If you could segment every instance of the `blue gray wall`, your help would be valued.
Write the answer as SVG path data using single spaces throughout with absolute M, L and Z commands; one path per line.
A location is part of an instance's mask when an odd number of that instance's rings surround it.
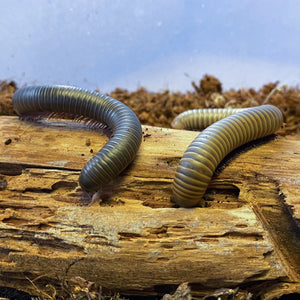
M 178 0 L 11 0 L 0 0 L 0 79 L 14 79 L 20 84 L 69 84 L 109 92 L 117 86 L 133 90 L 140 86 L 144 86 L 153 91 L 160 91 L 166 88 L 183 91 L 191 89 L 190 80 L 198 80 L 207 73 L 217 76 L 222 82 L 225 89 L 245 87 L 257 88 L 265 83 L 278 80 L 293 86 L 299 84 L 300 74 L 300 16 L 300 0 L 230 0 L 226 1 Z

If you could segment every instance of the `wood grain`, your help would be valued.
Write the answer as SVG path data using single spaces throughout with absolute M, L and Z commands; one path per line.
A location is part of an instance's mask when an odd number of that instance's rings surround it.
M 205 198 L 205 207 L 189 209 L 176 208 L 171 200 L 171 184 L 176 167 L 185 149 L 198 133 L 145 126 L 142 145 L 134 162 L 115 180 L 104 189 L 96 200 L 81 190 L 78 184 L 78 175 L 85 162 L 107 142 L 107 137 L 101 133 L 85 129 L 81 124 L 47 121 L 40 123 L 21 122 L 15 117 L 0 117 L 0 236 L 0 285 L 16 287 L 29 292 L 36 291 L 28 278 L 41 289 L 50 283 L 62 294 L 61 283 L 78 276 L 107 288 L 129 294 L 149 295 L 171 290 L 181 282 L 190 282 L 194 295 L 202 296 L 220 287 L 240 287 L 266 299 L 292 292 L 299 293 L 300 250 L 299 245 L 300 195 L 299 150 L 300 142 L 271 137 L 241 148 L 224 160 L 213 179 Z

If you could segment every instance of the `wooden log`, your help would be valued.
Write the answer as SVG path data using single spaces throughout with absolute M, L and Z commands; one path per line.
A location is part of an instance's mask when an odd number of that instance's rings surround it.
M 101 200 L 92 201 L 91 196 L 81 190 L 78 184 L 78 173 L 89 158 L 104 145 L 108 138 L 99 132 L 87 130 L 82 125 L 56 121 L 44 121 L 40 123 L 23 122 L 14 117 L 0 117 L 0 271 L 0 285 L 14 287 L 34 294 L 50 285 L 62 294 L 78 276 L 105 288 L 133 295 L 149 295 L 170 291 L 182 282 L 190 282 L 193 295 L 204 296 L 219 288 L 238 287 L 264 299 L 268 299 L 290 293 L 300 293 L 299 266 L 300 258 L 299 237 L 300 203 L 299 142 L 277 137 L 267 138 L 240 148 L 223 162 L 216 173 L 205 196 L 205 207 L 192 209 L 176 208 L 171 199 L 171 185 L 176 167 L 185 149 L 198 133 L 145 126 L 142 145 L 134 162 L 100 194 Z

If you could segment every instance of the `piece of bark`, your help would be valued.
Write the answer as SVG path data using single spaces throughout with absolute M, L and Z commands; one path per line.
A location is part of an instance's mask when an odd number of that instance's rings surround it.
M 129 294 L 147 295 L 170 291 L 182 282 L 190 282 L 193 295 L 204 296 L 219 288 L 238 287 L 266 299 L 290 293 L 300 293 L 299 206 L 299 148 L 300 142 L 273 137 L 264 139 L 239 149 L 229 156 L 218 169 L 205 196 L 206 207 L 189 209 L 175 208 L 171 200 L 171 186 L 176 167 L 185 149 L 198 133 L 145 126 L 142 145 L 134 162 L 101 192 L 101 201 L 91 202 L 90 195 L 82 191 L 78 184 L 78 176 L 82 167 L 104 144 L 108 138 L 98 132 L 85 130 L 81 124 L 47 121 L 38 124 L 20 121 L 15 117 L 0 117 L 0 124 L 0 241 L 0 285 L 13 287 L 37 294 L 36 287 L 42 290 L 50 283 L 60 293 L 64 292 L 72 280 L 77 276 L 106 288 Z

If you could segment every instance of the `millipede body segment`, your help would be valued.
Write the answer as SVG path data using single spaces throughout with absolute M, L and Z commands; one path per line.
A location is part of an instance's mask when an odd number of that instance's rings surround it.
M 37 112 L 62 113 L 83 116 L 105 124 L 109 127 L 112 132 L 112 136 L 102 149 L 89 160 L 82 170 L 79 178 L 79 182 L 83 189 L 94 192 L 98 190 L 122 172 L 132 161 L 136 155 L 140 145 L 142 137 L 142 131 L 140 122 L 132 110 L 122 103 L 112 98 L 102 94 L 74 87 L 66 86 L 33 86 L 19 89 L 15 93 L 13 97 L 13 105 L 16 112 L 20 115 L 24 115 Z
M 216 168 L 226 155 L 236 148 L 248 142 L 271 134 L 277 131 L 281 126 L 283 122 L 283 117 L 281 112 L 277 107 L 270 105 L 263 105 L 257 107 L 241 109 L 223 109 L 193 110 L 182 114 L 177 117 L 172 124 L 174 128 L 180 128 L 191 129 L 195 128 L 199 130 L 205 126 L 209 126 L 200 133 L 190 145 L 184 154 L 176 171 L 173 186 L 173 191 L 174 199 L 178 205 L 185 207 L 190 207 L 199 205 Z
M 186 111 L 180 114 L 175 118 L 171 124 L 172 128 L 178 129 L 197 130 L 202 130 L 214 123 L 228 116 L 247 109 L 248 108 L 230 108 L 226 109 L 222 108 L 218 109 L 219 108 L 209 108 L 207 109 L 194 109 Z

